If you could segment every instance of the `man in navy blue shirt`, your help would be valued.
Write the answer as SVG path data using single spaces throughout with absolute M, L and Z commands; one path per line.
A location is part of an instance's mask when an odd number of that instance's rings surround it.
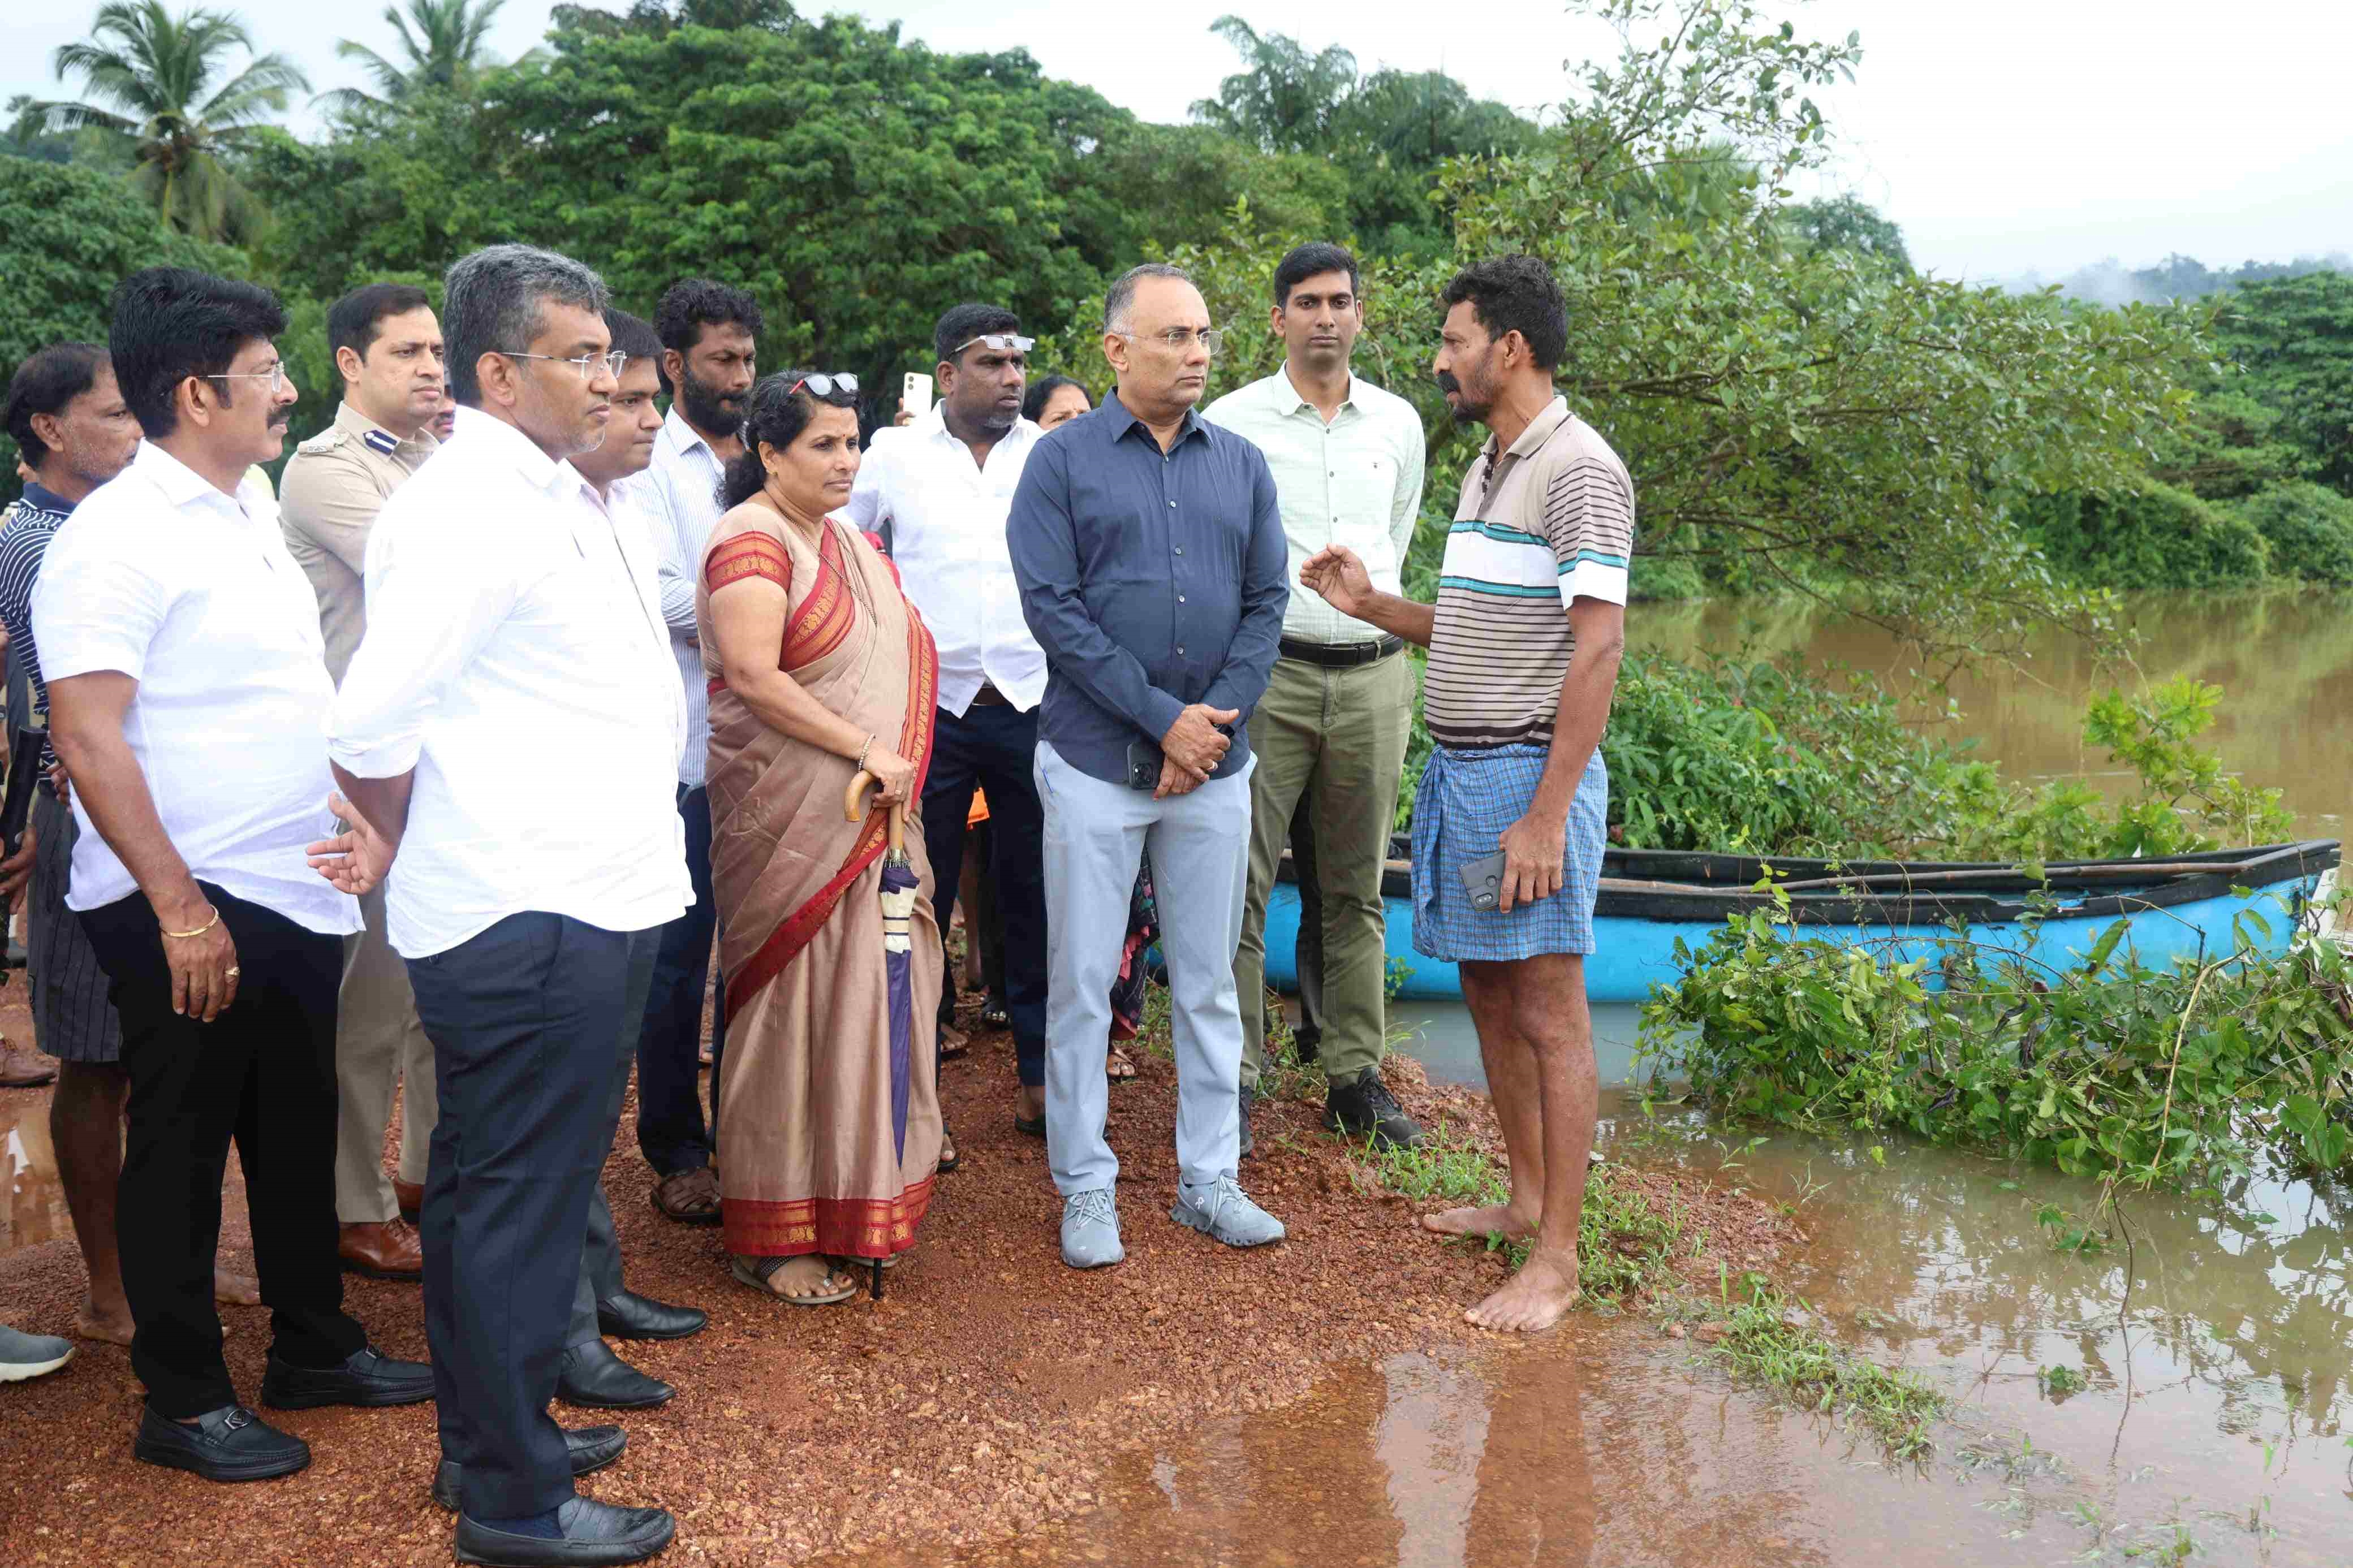
M 1181 269 L 1155 263 L 1132 269 L 1108 293 L 1103 343 L 1118 388 L 1098 409 L 1052 430 L 1034 449 L 1014 496 L 1007 533 L 1026 619 L 1050 666 L 1036 748 L 1050 931 L 1046 1083 L 1050 1165 L 1065 1205 L 1060 1238 L 1065 1262 L 1083 1269 L 1123 1260 L 1114 1193 L 1119 1163 L 1104 1139 L 1109 998 L 1140 855 L 1149 847 L 1172 996 L 1180 1094 L 1176 1139 L 1181 1184 L 1172 1217 L 1234 1247 L 1261 1246 L 1285 1232 L 1238 1186 L 1241 1027 L 1231 972 L 1246 892 L 1251 760 L 1245 724 L 1271 677 L 1287 598 L 1287 551 L 1273 480 L 1258 447 L 1196 415 L 1219 342 L 1201 295 Z

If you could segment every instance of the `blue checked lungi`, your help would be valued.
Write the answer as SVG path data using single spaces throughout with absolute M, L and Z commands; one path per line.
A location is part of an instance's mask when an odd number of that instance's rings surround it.
M 1590 954 L 1595 947 L 1592 921 L 1606 839 L 1608 773 L 1598 747 L 1577 788 L 1567 824 L 1562 888 L 1556 894 L 1503 911 L 1474 910 L 1460 875 L 1461 867 L 1498 852 L 1501 834 L 1528 811 L 1546 765 L 1548 747 L 1527 744 L 1462 752 L 1437 747 L 1429 758 L 1415 795 L 1412 827 L 1413 946 L 1418 952 L 1445 962 L 1512 962 L 1546 953 Z

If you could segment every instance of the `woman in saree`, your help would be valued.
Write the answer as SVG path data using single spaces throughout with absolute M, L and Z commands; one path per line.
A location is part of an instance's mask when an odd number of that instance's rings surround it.
M 938 673 L 932 638 L 887 561 L 855 530 L 828 514 L 847 502 L 860 461 L 854 378 L 789 371 L 763 379 L 750 394 L 743 436 L 746 451 L 725 470 L 723 517 L 705 549 L 697 592 L 705 665 L 711 675 L 709 774 L 713 877 L 728 1010 L 720 1091 L 723 1221 L 733 1276 L 795 1305 L 828 1305 L 856 1293 L 849 1264 L 887 1263 L 912 1246 L 941 1164 L 943 1129 L 936 1090 L 934 1016 L 944 975 L 919 809 L 904 811 L 904 846 L 920 884 L 910 925 L 912 995 L 902 1122 L 896 1108 L 881 881 L 889 808 L 918 802 L 930 751 Z M 862 819 L 846 820 L 844 791 L 861 769 L 878 782 Z

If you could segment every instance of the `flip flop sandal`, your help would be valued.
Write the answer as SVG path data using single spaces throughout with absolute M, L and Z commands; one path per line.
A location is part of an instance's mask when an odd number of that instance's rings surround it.
M 730 1257 L 730 1269 L 734 1279 L 779 1302 L 797 1307 L 821 1307 L 847 1301 L 858 1295 L 858 1285 L 851 1283 L 834 1292 L 797 1296 L 776 1290 L 770 1282 L 776 1272 L 793 1260 L 789 1258 L 778 1257 L 760 1258 L 748 1263 L 740 1257 Z M 828 1261 L 828 1279 L 839 1277 L 839 1272 Z
M 1009 1007 L 1004 997 L 991 993 L 978 1013 L 978 1020 L 983 1026 L 993 1029 L 1008 1029 L 1010 1025 Z
M 1114 1047 L 1107 1057 L 1106 1073 L 1109 1080 L 1115 1083 L 1132 1082 L 1138 1075 L 1134 1063 L 1124 1052 Z
M 936 1173 L 943 1174 L 952 1173 L 961 1165 L 960 1152 L 955 1147 L 952 1136 L 944 1126 L 944 1150 L 942 1157 L 935 1168 Z
M 943 1026 L 938 1034 L 938 1058 L 943 1061 L 958 1059 L 967 1055 L 970 1047 L 970 1038 L 961 1031 Z
M 1042 1116 L 1033 1119 L 1024 1118 L 1017 1111 L 1013 1119 L 1013 1125 L 1018 1132 L 1043 1140 L 1047 1137 L 1047 1119 Z
M 652 1203 L 664 1215 L 677 1223 L 712 1226 L 722 1223 L 723 1215 L 719 1184 L 715 1172 L 708 1166 L 673 1173 L 659 1181 L 649 1195 Z M 685 1186 L 699 1175 L 707 1179 L 708 1193 L 700 1192 L 702 1183 L 693 1183 L 699 1191 L 681 1199 L 675 1190 Z

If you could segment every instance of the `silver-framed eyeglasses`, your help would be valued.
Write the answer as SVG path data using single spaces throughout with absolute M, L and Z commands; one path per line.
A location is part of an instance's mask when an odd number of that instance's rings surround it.
M 1149 340 L 1179 353 L 1187 352 L 1197 341 L 1205 353 L 1213 357 L 1220 353 L 1225 342 L 1225 335 L 1218 330 L 1208 328 L 1197 330 L 1178 327 L 1149 335 Z M 1143 335 L 1132 332 L 1121 332 L 1116 334 L 1133 342 L 1143 341 Z
M 269 382 L 269 391 L 273 395 L 283 390 L 288 382 L 284 363 L 280 361 L 273 363 L 268 370 L 249 373 L 209 373 L 202 378 L 211 380 L 262 379 Z
M 977 343 L 997 352 L 1027 353 L 1034 349 L 1035 342 L 1032 338 L 1014 333 L 985 333 L 971 338 L 953 350 L 948 357 L 952 360 Z
M 629 357 L 627 353 L 616 350 L 603 354 L 588 354 L 571 358 L 512 351 L 494 351 L 511 358 L 544 360 L 571 365 L 584 383 L 593 380 L 598 368 L 606 369 L 617 381 L 622 374 Z
M 851 373 L 826 374 L 819 373 L 803 376 L 788 390 L 787 396 L 792 395 L 806 388 L 821 400 L 839 395 L 855 397 L 860 389 L 857 376 Z

